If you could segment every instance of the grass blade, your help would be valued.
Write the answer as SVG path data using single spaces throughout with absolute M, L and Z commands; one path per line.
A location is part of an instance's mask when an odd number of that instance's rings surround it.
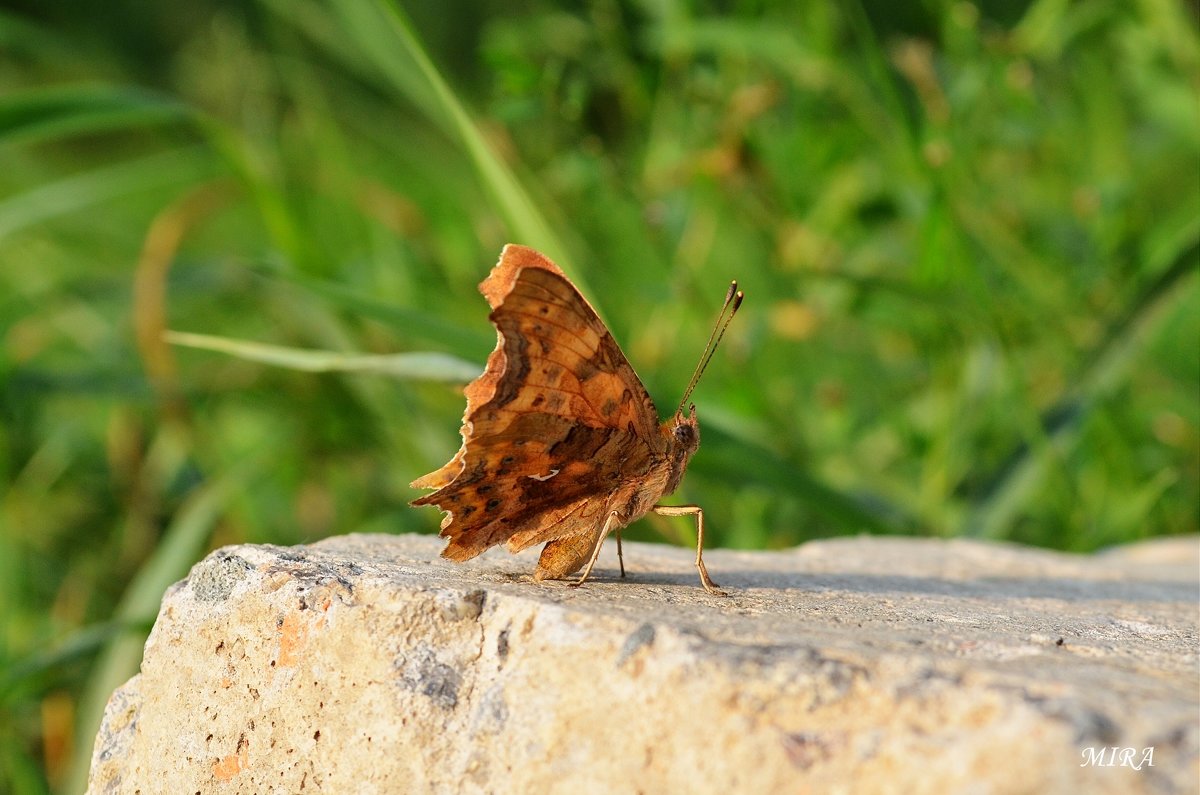
M 446 354 L 421 352 L 386 355 L 367 355 L 299 349 L 216 336 L 174 331 L 169 331 L 164 335 L 167 341 L 177 345 L 225 353 L 243 359 L 308 372 L 364 372 L 391 376 L 400 379 L 455 383 L 463 383 L 476 377 L 482 370 L 481 366 Z
M 571 268 L 567 248 L 510 168 L 488 145 L 484 136 L 423 48 L 410 22 L 397 4 L 387 2 L 365 3 L 355 0 L 335 0 L 331 7 L 353 44 L 352 50 L 370 63 L 391 89 L 425 111 L 431 121 L 460 145 L 467 155 L 495 209 L 506 222 L 513 240 L 538 248 L 567 270 L 582 288 L 578 273 Z M 287 4 L 272 1 L 269 5 L 290 22 L 306 29 L 313 14 Z M 344 55 L 344 41 L 336 54 Z
M 98 168 L 34 188 L 0 201 L 0 240 L 33 225 L 133 193 L 197 181 L 216 173 L 216 164 L 205 147 L 188 147 L 159 153 Z
M 0 100 L 0 142 L 9 144 L 35 142 L 82 134 L 90 134 L 118 129 L 126 129 L 184 119 L 191 113 L 186 105 L 144 90 L 129 87 L 100 85 L 56 87 L 15 93 Z
M 399 306 L 372 298 L 345 286 L 301 275 L 293 272 L 273 271 L 262 274 L 264 278 L 277 278 L 298 286 L 364 318 L 375 319 L 390 326 L 410 338 L 433 342 L 462 357 L 467 358 L 485 353 L 494 345 L 495 337 L 481 329 L 477 331 L 448 321 L 442 317 L 422 311 Z

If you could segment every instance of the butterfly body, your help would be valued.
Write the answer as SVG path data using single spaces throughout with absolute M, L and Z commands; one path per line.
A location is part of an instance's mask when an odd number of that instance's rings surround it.
M 700 440 L 694 406 L 686 416 L 681 410 L 662 424 L 652 400 L 597 314 L 556 265 L 533 249 L 509 244 L 480 289 L 488 300 L 498 339 L 483 374 L 465 388 L 467 403 L 461 431 L 463 446 L 445 466 L 413 482 L 413 487 L 437 489 L 413 501 L 412 505 L 435 505 L 445 512 L 440 534 L 450 540 L 442 556 L 462 562 L 502 542 L 512 553 L 545 542 L 535 579 L 564 577 L 594 559 L 605 536 L 655 509 L 658 499 L 676 489 Z
M 652 511 L 661 497 L 672 493 L 677 489 L 691 457 L 699 447 L 698 425 L 693 411 L 689 417 L 679 414 L 661 425 L 656 454 L 645 473 L 635 470 L 627 475 L 622 473 L 610 479 L 616 488 L 602 500 L 599 516 L 613 516 L 614 520 L 608 531 L 618 531 Z M 534 574 L 534 580 L 563 578 L 581 568 L 593 553 L 605 529 L 604 522 L 597 522 L 594 516 L 588 516 L 583 522 L 577 524 L 564 536 L 546 543 Z

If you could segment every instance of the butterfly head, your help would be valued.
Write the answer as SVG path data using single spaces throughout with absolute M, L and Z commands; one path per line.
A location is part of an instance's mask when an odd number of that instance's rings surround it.
M 686 415 L 682 410 L 677 411 L 672 418 L 663 423 L 661 429 L 667 438 L 667 453 L 670 465 L 666 486 L 663 493 L 670 494 L 678 487 L 690 459 L 699 447 L 700 441 L 699 429 L 695 406 L 691 405 L 690 410 Z
M 671 422 L 671 434 L 677 454 L 681 453 L 685 460 L 689 457 L 699 448 L 700 436 L 695 404 L 691 404 L 689 413 L 685 415 L 682 410 L 676 413 Z

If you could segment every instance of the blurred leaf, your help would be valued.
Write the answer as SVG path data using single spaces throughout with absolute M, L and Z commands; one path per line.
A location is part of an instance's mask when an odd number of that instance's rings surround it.
M 101 167 L 33 188 L 0 201 L 0 241 L 27 227 L 135 193 L 163 187 L 193 183 L 216 174 L 217 163 L 204 147 L 187 147 L 128 160 Z
M 768 450 L 733 440 L 718 430 L 707 434 L 703 456 L 697 462 L 697 469 L 709 476 L 730 482 L 756 484 L 798 500 L 826 518 L 844 533 L 871 532 L 885 535 L 915 530 L 914 523 L 879 497 L 851 497 L 822 484 L 794 465 Z
M 18 53 L 27 57 L 40 59 L 52 63 L 58 60 L 67 60 L 78 55 L 78 50 L 72 43 L 19 15 L 0 8 L 0 52 Z
M 38 142 L 75 135 L 96 133 L 175 121 L 187 116 L 190 110 L 178 101 L 136 88 L 100 85 L 54 87 L 16 93 L 0 98 L 0 143 L 17 143 Z
M 11 795 L 48 795 L 48 791 L 37 760 L 25 753 L 14 743 L 4 743 L 0 749 L 0 762 L 3 766 L 0 770 L 8 774 L 6 784 L 11 787 Z
M 1172 267 L 1136 300 L 1127 314 L 1113 325 L 1105 340 L 1089 358 L 1089 364 L 1076 381 L 1079 385 L 1070 399 L 1059 404 L 1046 413 L 1043 423 L 1046 435 L 1043 443 L 1026 447 L 999 475 L 985 497 L 981 499 L 963 525 L 963 533 L 973 537 L 1001 537 L 1042 482 L 1046 468 L 1054 457 L 1063 456 L 1076 441 L 1083 420 L 1101 397 L 1109 393 L 1127 378 L 1130 369 L 1152 340 L 1154 333 L 1171 312 L 1177 311 L 1197 273 L 1196 263 L 1200 253 L 1200 241 L 1193 241 L 1192 248 L 1181 254 Z
M 108 621 L 82 627 L 49 649 L 39 651 L 27 658 L 13 662 L 0 671 L 0 701 L 7 699 L 25 683 L 45 674 L 49 671 L 90 654 L 126 632 L 139 633 L 143 638 L 153 626 L 149 620 L 129 623 Z

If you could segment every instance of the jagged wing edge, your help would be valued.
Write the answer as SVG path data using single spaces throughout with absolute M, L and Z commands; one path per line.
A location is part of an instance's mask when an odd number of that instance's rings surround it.
M 465 387 L 466 406 L 460 431 L 463 442 L 455 456 L 442 467 L 411 482 L 411 488 L 440 489 L 450 484 L 463 470 L 468 441 L 473 431 L 471 418 L 476 411 L 492 399 L 507 367 L 503 333 L 497 327 L 497 345 L 489 356 L 483 373 Z M 496 265 L 479 286 L 479 290 L 484 296 L 492 310 L 497 309 L 512 291 L 522 269 L 532 267 L 544 269 L 566 278 L 561 269 L 550 260 L 531 248 L 515 244 L 506 244 Z M 411 501 L 411 506 L 438 505 L 436 491 Z M 440 526 L 444 530 L 453 520 L 453 514 L 447 510 Z

